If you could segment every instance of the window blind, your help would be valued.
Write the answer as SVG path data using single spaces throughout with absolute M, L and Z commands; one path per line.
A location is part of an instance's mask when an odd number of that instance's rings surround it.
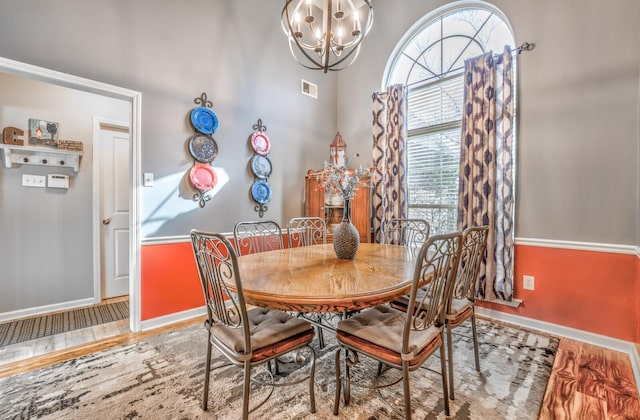
M 461 120 L 462 116 L 463 94 L 463 78 L 461 74 L 442 80 L 438 80 L 422 87 L 412 89 L 409 93 L 408 98 L 408 115 L 407 128 L 409 131 L 418 129 L 422 129 Z
M 453 77 L 409 91 L 408 102 L 408 126 L 407 155 L 409 167 L 407 181 L 409 196 L 409 216 L 427 219 L 431 225 L 433 234 L 441 234 L 456 230 L 457 216 L 458 182 L 460 155 L 460 139 L 463 97 L 463 79 L 461 74 Z

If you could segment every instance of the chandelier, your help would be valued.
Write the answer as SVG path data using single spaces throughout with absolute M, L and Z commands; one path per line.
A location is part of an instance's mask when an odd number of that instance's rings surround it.
M 373 9 L 370 0 L 286 0 L 281 16 L 282 27 L 288 38 L 290 51 L 296 60 L 307 69 L 322 70 L 325 74 L 328 70 L 335 71 L 342 70 L 354 62 L 358 55 L 362 41 L 369 31 L 373 22 Z

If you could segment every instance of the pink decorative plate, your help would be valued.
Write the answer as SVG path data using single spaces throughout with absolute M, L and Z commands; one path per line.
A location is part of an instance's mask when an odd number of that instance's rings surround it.
M 265 133 L 258 131 L 253 134 L 251 138 L 251 143 L 253 148 L 255 152 L 261 155 L 267 155 L 270 150 L 270 143 L 269 139 Z
M 195 188 L 202 192 L 212 190 L 216 184 L 217 178 L 214 170 L 211 166 L 203 164 L 197 164 L 191 169 L 190 174 L 190 179 Z

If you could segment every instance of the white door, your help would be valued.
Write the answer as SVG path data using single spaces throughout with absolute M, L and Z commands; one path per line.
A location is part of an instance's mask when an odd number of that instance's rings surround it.
M 101 248 L 101 295 L 103 299 L 125 295 L 129 294 L 129 211 L 130 207 L 129 198 L 129 173 L 130 145 L 128 129 L 101 125 L 99 140 L 99 169 L 101 200 L 101 209 L 100 220 L 102 224 Z

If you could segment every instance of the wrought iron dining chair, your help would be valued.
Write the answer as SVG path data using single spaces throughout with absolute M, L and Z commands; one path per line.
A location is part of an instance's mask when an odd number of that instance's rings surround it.
M 303 349 L 311 354 L 309 375 L 297 381 L 288 383 L 290 386 L 309 379 L 310 409 L 312 413 L 316 412 L 314 389 L 314 382 L 316 355 L 314 349 L 309 345 L 314 337 L 314 329 L 308 322 L 290 315 L 285 312 L 257 307 L 247 310 L 235 251 L 228 240 L 220 234 L 191 230 L 192 246 L 207 309 L 207 319 L 204 324 L 208 334 L 202 409 L 207 410 L 209 385 L 211 373 L 211 355 L 213 346 L 232 364 L 244 370 L 242 418 L 248 419 L 249 407 L 250 381 L 255 380 L 251 374 L 253 368 L 292 351 L 296 351 L 298 356 Z M 266 398 L 251 410 L 255 410 L 271 396 L 274 384 L 270 383 L 272 387 Z M 302 357 L 294 357 L 296 361 L 302 362 Z M 216 366 L 213 370 L 228 365 Z
M 485 255 L 488 233 L 488 226 L 481 227 L 471 227 L 464 230 L 462 234 L 460 262 L 458 268 L 456 280 L 451 297 L 448 303 L 445 317 L 446 322 L 449 374 L 450 398 L 454 400 L 453 354 L 452 331 L 466 320 L 471 319 L 473 339 L 476 370 L 480 371 L 479 355 L 475 311 L 475 304 L 476 286 L 481 266 Z
M 421 249 L 417 260 L 406 312 L 387 306 L 378 306 L 339 322 L 337 326 L 336 337 L 339 344 L 335 359 L 336 379 L 336 390 L 333 414 L 338 415 L 341 391 L 344 385 L 344 403 L 349 404 L 351 383 L 350 371 L 358 362 L 359 354 L 363 354 L 387 366 L 401 370 L 404 396 L 404 417 L 411 419 L 411 399 L 409 379 L 409 373 L 419 368 L 431 355 L 440 349 L 441 370 L 445 410 L 445 415 L 449 416 L 449 407 L 444 336 L 445 310 L 452 291 L 461 250 L 460 246 L 461 234 L 457 233 L 435 236 L 428 239 Z M 374 383 L 375 389 L 393 385 L 400 380 L 385 384 Z M 344 378 L 341 372 L 341 356 L 344 352 Z M 427 305 L 423 300 L 429 295 Z
M 408 246 L 414 254 L 417 254 L 422 246 L 428 238 L 430 233 L 430 225 L 426 220 L 422 219 L 393 218 L 385 224 L 383 228 L 382 242 L 388 244 Z
M 281 226 L 276 221 L 244 221 L 237 223 L 234 227 L 234 239 L 237 255 L 240 256 L 260 252 L 282 249 L 284 248 Z M 278 359 L 275 359 L 275 373 L 279 375 L 279 368 Z M 269 362 L 269 368 L 271 371 L 271 363 Z
M 287 225 L 288 243 L 289 248 L 322 244 L 326 244 L 326 223 L 321 217 L 297 217 L 289 220 Z M 316 329 L 319 347 L 322 349 L 325 345 L 322 327 L 318 325 L 322 323 L 322 318 L 328 314 L 314 313 L 316 314 L 309 313 L 300 315 L 311 317 L 317 323 Z
M 296 246 L 306 246 L 326 243 L 326 223 L 321 217 L 297 217 L 289 220 L 287 226 L 288 242 L 289 248 Z
M 254 253 L 280 249 L 284 248 L 282 236 L 282 231 L 280 225 L 274 221 L 246 221 L 237 223 L 234 227 L 234 238 L 236 251 L 238 256 Z
M 383 226 L 382 237 L 382 242 L 386 244 L 399 245 L 407 246 L 410 250 L 412 256 L 416 256 L 420 251 L 422 246 L 428 238 L 430 233 L 430 225 L 425 219 L 419 219 L 392 218 Z M 399 309 L 405 310 L 408 303 L 409 296 L 403 296 L 390 303 L 390 305 Z

